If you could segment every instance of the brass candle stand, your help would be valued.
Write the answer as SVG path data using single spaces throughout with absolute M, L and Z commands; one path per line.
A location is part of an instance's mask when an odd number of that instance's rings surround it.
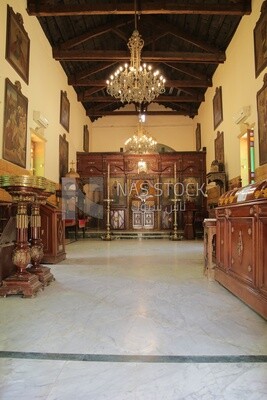
M 181 200 L 177 198 L 176 189 L 177 172 L 176 169 L 176 164 L 175 162 L 173 166 L 174 174 L 174 198 L 171 200 L 174 204 L 174 216 L 173 229 L 172 233 L 170 237 L 170 240 L 177 241 L 182 239 L 182 235 L 178 235 L 178 228 L 177 217 L 177 213 L 178 209 L 177 208 L 177 203 L 178 205 L 180 201 Z
M 171 200 L 174 204 L 174 215 L 173 230 L 170 237 L 170 240 L 177 241 L 182 240 L 182 236 L 180 235 L 178 235 L 178 231 L 177 214 L 177 210 L 178 212 L 177 204 L 182 200 L 178 199 L 175 195 L 175 198 Z
M 107 204 L 106 230 L 106 234 L 103 236 L 101 238 L 106 241 L 110 241 L 114 239 L 111 235 L 110 228 L 110 214 L 111 210 L 110 203 L 114 200 L 110 198 L 110 164 L 108 164 L 107 167 L 107 199 L 104 199 L 104 200 Z
M 17 268 L 17 272 L 3 280 L 2 285 L 0 288 L 0 296 L 6 296 L 12 294 L 21 294 L 25 297 L 31 297 L 37 293 L 43 286 L 36 275 L 32 274 L 26 270 L 31 261 L 31 254 L 30 245 L 28 241 L 28 230 L 29 218 L 27 212 L 27 207 L 29 203 L 33 203 L 35 199 L 35 195 L 37 186 L 35 177 L 31 176 L 19 176 L 10 175 L 6 176 L 0 176 L 0 186 L 10 194 L 13 202 L 18 204 L 16 218 L 16 242 L 12 260 L 14 264 Z
M 106 227 L 106 231 L 105 235 L 101 237 L 103 239 L 101 240 L 110 241 L 114 239 L 111 235 L 110 228 L 110 203 L 114 200 L 112 199 L 108 198 L 103 200 L 107 203 L 107 216 Z

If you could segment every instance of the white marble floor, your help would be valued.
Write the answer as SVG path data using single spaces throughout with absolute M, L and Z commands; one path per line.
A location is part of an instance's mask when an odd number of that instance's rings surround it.
M 203 275 L 203 243 L 199 241 L 172 242 L 167 240 L 119 240 L 108 242 L 90 239 L 78 241 L 67 246 L 67 260 L 50 267 L 56 280 L 35 298 L 26 300 L 16 296 L 0 299 L 0 399 L 80 400 L 170 400 L 258 400 L 267 398 L 267 322 L 216 282 L 208 282 Z

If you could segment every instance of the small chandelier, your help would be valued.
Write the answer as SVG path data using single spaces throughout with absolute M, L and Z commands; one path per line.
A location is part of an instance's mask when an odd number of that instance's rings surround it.
M 130 50 L 130 65 L 126 64 L 118 68 L 115 73 L 111 75 L 109 80 L 106 81 L 107 85 L 107 93 L 123 102 L 133 103 L 151 102 L 157 97 L 165 92 L 165 83 L 166 81 L 157 69 L 154 73 L 151 66 L 144 63 L 141 66 L 141 51 L 144 45 L 144 41 L 141 37 L 137 29 L 136 16 L 136 1 L 135 3 L 135 29 L 128 42 L 128 47 Z
M 125 146 L 125 150 L 127 153 L 138 154 L 145 154 L 156 153 L 157 151 L 157 141 L 151 136 L 148 133 L 144 128 L 140 120 L 138 124 L 137 132 L 133 133 L 135 134 L 127 140 L 124 145 Z

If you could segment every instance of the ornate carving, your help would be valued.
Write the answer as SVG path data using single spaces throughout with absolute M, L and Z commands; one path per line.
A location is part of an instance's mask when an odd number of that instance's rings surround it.
M 261 190 L 256 190 L 254 194 L 254 196 L 257 200 L 259 198 L 261 194 Z
M 243 243 L 242 232 L 240 229 L 239 233 L 237 246 L 237 250 L 239 258 L 242 259 L 243 253 Z
M 228 201 L 230 203 L 232 203 L 234 201 L 235 197 L 236 196 L 233 195 L 229 196 Z
M 43 284 L 54 279 L 49 268 L 40 266 L 40 262 L 44 254 L 40 234 L 41 221 L 40 216 L 40 203 L 43 203 L 47 197 L 55 191 L 55 184 L 42 177 L 32 176 L 5 175 L 0 177 L 0 186 L 10 193 L 13 201 L 18 203 L 16 219 L 16 231 L 17 237 L 16 244 L 12 259 L 13 263 L 17 268 L 17 272 L 4 280 L 0 291 L 0 295 L 5 296 L 9 294 L 21 294 L 25 297 L 31 297 L 36 294 L 39 289 L 41 289 Z M 31 225 L 31 241 L 32 247 L 30 248 L 28 241 L 28 234 L 29 218 L 27 214 L 27 209 L 28 203 L 32 203 L 32 214 L 30 219 Z M 27 268 L 32 261 L 33 267 Z
M 39 266 L 42 259 L 44 255 L 43 248 L 43 247 L 42 243 L 35 243 L 37 244 L 32 244 L 30 251 L 31 259 L 32 263 L 34 267 Z M 38 242 L 38 240 L 35 241 Z
M 29 263 L 30 263 L 31 259 L 30 250 L 28 246 L 28 243 L 18 243 L 13 254 L 12 259 L 13 263 L 18 267 L 19 274 L 22 274 L 26 272 L 26 268 Z

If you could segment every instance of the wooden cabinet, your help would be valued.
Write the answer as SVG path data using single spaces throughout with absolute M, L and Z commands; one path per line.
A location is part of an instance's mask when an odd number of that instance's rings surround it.
M 220 199 L 220 205 L 216 210 L 217 223 L 216 232 L 216 264 L 215 279 L 232 292 L 265 318 L 267 318 L 267 198 L 266 194 L 267 184 L 267 180 L 265 183 L 255 184 L 239 189 L 225 193 Z
M 0 244 L 0 285 L 2 280 L 11 275 L 16 271 L 16 266 L 13 264 L 12 259 L 13 251 L 15 247 L 14 243 L 3 243 L 5 244 Z
M 41 237 L 44 248 L 44 256 L 41 263 L 46 263 L 51 264 L 58 263 L 66 258 L 65 245 L 65 226 L 61 210 L 56 207 L 49 204 L 41 206 L 40 212 L 41 216 Z
M 0 282 L 7 277 L 15 272 L 16 268 L 12 260 L 13 251 L 15 247 L 14 243 L 16 239 L 16 224 L 14 215 L 16 214 L 16 205 L 8 202 L 1 202 L 0 205 Z

